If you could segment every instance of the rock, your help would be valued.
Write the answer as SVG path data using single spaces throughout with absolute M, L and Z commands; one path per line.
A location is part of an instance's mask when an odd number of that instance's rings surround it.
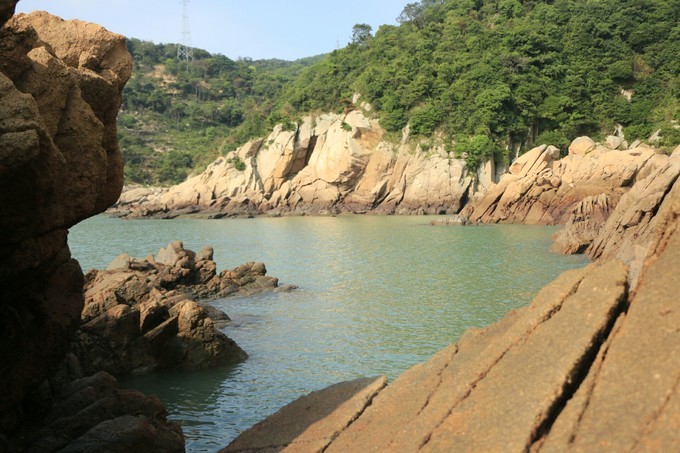
M 15 7 L 19 0 L 2 0 L 0 3 L 0 28 L 14 15 L 15 11 Z
M 663 130 L 659 129 L 653 133 L 647 140 L 648 143 L 653 144 L 657 143 L 660 139 L 661 137 L 662 131 Z
M 634 151 L 615 151 L 596 145 L 588 137 L 580 137 L 572 143 L 570 155 L 559 160 L 552 160 L 557 154 L 554 149 L 538 147 L 520 157 L 511 167 L 511 173 L 502 177 L 498 183 L 490 187 L 486 195 L 475 199 L 464 211 L 472 222 L 495 223 L 520 223 L 554 225 L 568 223 L 571 214 L 580 208 L 576 206 L 585 199 L 605 195 L 612 207 L 637 179 L 649 171 L 644 169 L 656 157 L 655 149 L 640 147 Z
M 125 270 L 129 269 L 130 265 L 132 259 L 129 254 L 125 253 L 119 255 L 107 266 L 107 270 Z
M 453 225 L 469 225 L 470 223 L 469 219 L 463 215 L 456 215 L 452 216 L 448 216 L 441 219 L 431 221 L 430 224 L 434 226 L 439 226 L 446 225 L 444 226 Z
M 349 425 L 367 408 L 387 383 L 385 376 L 376 378 L 363 378 L 337 384 L 298 399 L 242 434 L 221 452 L 260 451 L 277 451 L 285 448 L 302 451 L 322 451 Z
M 527 174 L 536 164 L 539 159 L 547 148 L 547 145 L 541 145 L 541 146 L 534 148 L 520 156 L 515 162 L 513 162 L 509 169 L 510 174 L 518 175 L 523 176 Z
M 411 152 L 408 142 L 397 147 L 383 140 L 384 131 L 377 123 L 356 110 L 344 115 L 327 114 L 315 117 L 305 117 L 295 132 L 285 130 L 278 125 L 267 138 L 253 141 L 214 162 L 201 174 L 171 188 L 141 194 L 138 189 L 131 189 L 135 193 L 125 194 L 111 212 L 118 216 L 165 218 L 180 215 L 234 216 L 239 215 L 251 216 L 267 212 L 275 215 L 305 213 L 324 213 L 331 214 L 362 211 L 393 212 L 398 209 L 408 213 L 420 211 L 431 214 L 459 212 L 468 197 L 473 179 L 468 173 L 463 160 L 450 158 L 441 145 L 430 154 Z M 232 160 L 236 155 L 246 164 L 243 172 L 235 168 Z M 343 124 L 350 126 L 352 131 L 343 129 Z
M 569 149 L 569 155 L 584 156 L 593 150 L 594 150 L 596 145 L 594 141 L 588 137 L 578 137 L 570 144 Z
M 227 315 L 214 308 L 196 303 L 195 298 L 207 299 L 228 296 L 233 294 L 250 295 L 273 290 L 278 287 L 278 279 L 268 276 L 264 263 L 250 262 L 217 275 L 212 248 L 207 246 L 197 254 L 184 248 L 182 241 L 176 241 L 161 249 L 155 256 L 140 260 L 124 255 L 115 259 L 113 264 L 121 263 L 105 271 L 90 271 L 85 287 L 85 304 L 82 314 L 82 324 L 72 344 L 73 351 L 80 360 L 85 374 L 105 370 L 115 375 L 146 372 L 158 369 L 200 369 L 245 359 L 246 353 L 216 328 L 216 320 L 220 325 L 229 320 Z
M 98 26 L 76 21 L 66 22 L 42 12 L 9 18 L 16 2 L 3 0 L 0 4 L 0 21 L 6 22 L 0 31 L 0 124 L 0 203 L 4 210 L 0 220 L 2 263 L 0 267 L 0 310 L 3 314 L 3 340 L 0 351 L 3 370 L 0 374 L 0 432 L 11 437 L 26 419 L 40 420 L 42 407 L 29 402 L 66 355 L 70 338 L 77 327 L 83 304 L 83 274 L 77 262 L 71 258 L 66 240 L 68 228 L 79 221 L 103 211 L 118 198 L 123 182 L 122 161 L 115 133 L 122 89 L 131 72 L 132 62 L 123 37 L 109 32 Z
M 658 232 L 670 229 L 680 212 L 680 153 L 664 159 L 666 165 L 661 165 L 644 179 L 640 180 L 621 199 L 616 208 L 602 228 L 587 252 L 594 259 L 620 259 L 631 264 L 631 285 L 635 285 L 641 267 Z
M 640 278 L 637 288 L 630 298 L 630 307 L 620 323 L 607 340 L 606 348 L 601 348 L 596 361 L 583 382 L 546 435 L 541 451 L 563 451 L 567 449 L 578 451 L 592 451 L 604 449 L 611 451 L 670 451 L 680 446 L 680 433 L 678 429 L 678 419 L 680 415 L 680 396 L 677 385 L 680 367 L 680 336 L 677 328 L 680 324 L 677 271 L 680 267 L 680 236 L 676 218 L 671 231 L 663 231 L 671 237 L 655 250 Z
M 554 241 L 551 250 L 556 253 L 571 254 L 584 253 L 587 249 L 598 236 L 601 229 L 618 203 L 618 194 L 602 194 L 585 198 L 575 205 L 564 228 L 553 236 Z
M 610 149 L 615 150 L 620 148 L 624 142 L 624 138 L 620 136 L 613 136 L 611 135 L 606 137 L 606 146 Z M 627 145 L 625 148 L 627 149 Z
M 55 390 L 55 395 L 52 401 L 52 408 L 47 417 L 45 426 L 41 428 L 30 427 L 21 443 L 15 447 L 23 451 L 136 451 L 140 449 L 151 451 L 184 451 L 184 439 L 179 424 L 167 421 L 167 412 L 156 396 L 148 397 L 136 391 L 118 389 L 116 379 L 103 371 L 92 376 L 78 379 L 62 385 L 51 380 L 50 384 Z

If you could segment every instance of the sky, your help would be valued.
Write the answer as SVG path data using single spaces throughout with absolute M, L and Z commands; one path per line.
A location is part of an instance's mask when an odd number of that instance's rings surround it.
M 189 25 L 192 47 L 202 48 L 212 53 L 220 53 L 232 59 L 247 57 L 255 59 L 275 58 L 291 60 L 327 53 L 339 47 L 344 47 L 350 40 L 353 26 L 359 22 L 372 25 L 374 33 L 382 24 L 396 25 L 396 18 L 409 0 L 189 0 Z M 127 36 L 159 43 L 176 43 L 182 41 L 183 19 L 182 0 L 119 0 L 115 1 L 69 0 L 19 0 L 17 12 L 43 10 L 66 19 L 79 19 L 100 24 L 110 30 Z

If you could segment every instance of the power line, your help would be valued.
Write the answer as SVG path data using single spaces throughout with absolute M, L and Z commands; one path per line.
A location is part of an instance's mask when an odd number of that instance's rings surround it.
M 191 36 L 189 20 L 189 6 L 190 0 L 182 0 L 181 3 L 183 7 L 182 24 L 181 40 L 177 48 L 177 56 L 178 60 L 185 61 L 188 67 L 189 62 L 193 60 L 193 54 L 191 46 Z

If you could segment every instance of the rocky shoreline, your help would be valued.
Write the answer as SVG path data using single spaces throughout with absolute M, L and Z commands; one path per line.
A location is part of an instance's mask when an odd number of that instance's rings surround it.
M 471 175 L 440 146 L 427 150 L 404 139 L 396 148 L 385 141 L 379 125 L 358 112 L 305 118 L 294 132 L 277 128 L 267 139 L 251 142 L 174 189 L 123 195 L 117 207 L 122 216 L 166 217 L 200 213 L 208 216 L 348 212 L 456 214 L 462 211 L 471 221 L 566 224 L 554 245 L 560 252 L 587 252 L 595 263 L 562 275 L 538 294 L 531 304 L 487 328 L 470 330 L 455 343 L 387 385 L 384 377 L 351 381 L 307 396 L 242 434 L 224 451 L 321 450 L 519 450 L 636 450 L 675 451 L 680 443 L 680 307 L 680 148 L 667 157 L 642 144 L 624 144 L 623 137 L 612 137 L 604 147 L 586 138 L 576 139 L 563 159 L 555 148 L 540 146 L 519 157 L 500 180 L 492 164 Z M 93 24 L 62 20 L 46 13 L 12 16 L 16 1 L 0 2 L 0 125 L 0 202 L 9 214 L 1 216 L 0 308 L 3 337 L 0 350 L 0 451 L 184 451 L 184 436 L 157 398 L 118 388 L 114 375 L 167 368 L 198 369 L 245 358 L 245 353 L 214 327 L 224 316 L 195 299 L 274 290 L 278 283 L 259 262 L 218 273 L 209 248 L 193 253 L 177 242 L 142 260 L 122 254 L 106 270 L 83 273 L 67 244 L 68 228 L 116 203 L 123 185 L 122 160 L 116 137 L 116 117 L 132 66 L 124 38 Z
M 535 451 L 675 451 L 680 445 L 680 353 L 680 279 L 677 272 L 680 267 L 680 148 L 640 178 L 610 214 L 590 250 L 596 261 L 585 268 L 566 272 L 541 290 L 529 306 L 514 311 L 490 327 L 468 330 L 458 342 L 444 349 L 428 361 L 410 369 L 387 386 L 385 377 L 370 378 L 338 384 L 302 397 L 240 435 L 223 452 L 306 451 Z M 482 199 L 474 208 L 486 213 L 491 205 Z

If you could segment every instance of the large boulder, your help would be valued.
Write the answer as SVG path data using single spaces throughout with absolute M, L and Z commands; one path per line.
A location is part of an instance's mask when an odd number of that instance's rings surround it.
M 4 389 L 0 398 L 0 433 L 13 433 L 25 417 L 37 418 L 39 408 L 25 401 L 65 357 L 71 336 L 77 327 L 83 304 L 83 274 L 77 262 L 71 258 L 66 241 L 67 229 L 79 221 L 103 211 L 119 197 L 123 179 L 122 160 L 116 138 L 116 116 L 121 104 L 121 92 L 131 73 L 132 62 L 123 37 L 109 32 L 98 26 L 77 21 L 65 22 L 44 12 L 10 18 L 0 31 L 0 201 L 4 213 L 0 217 L 0 249 L 3 259 L 0 265 L 0 304 L 3 338 L 0 348 L 0 386 Z M 0 13 L 4 21 L 16 2 L 1 2 Z

